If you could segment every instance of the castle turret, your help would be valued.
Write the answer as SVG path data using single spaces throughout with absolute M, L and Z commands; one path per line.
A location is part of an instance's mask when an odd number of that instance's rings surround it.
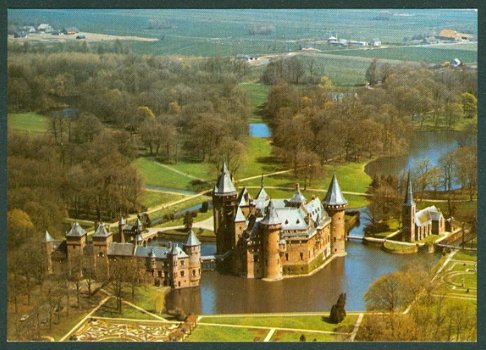
M 415 234 L 415 224 L 416 210 L 416 206 L 415 202 L 413 198 L 413 192 L 410 171 L 408 173 L 406 193 L 405 194 L 405 198 L 402 207 L 402 241 L 413 242 L 416 240 Z
M 252 199 L 246 187 L 244 187 L 241 191 L 238 197 L 237 204 L 237 206 L 242 209 L 241 210 L 244 216 L 246 217 L 250 214 L 251 210 L 251 205 Z
M 189 264 L 188 268 L 189 276 L 189 284 L 192 286 L 198 286 L 201 276 L 201 243 L 196 236 L 192 229 L 188 233 L 187 239 L 183 247 L 184 251 L 189 257 Z
M 66 233 L 66 237 L 67 251 L 68 259 L 77 255 L 83 254 L 87 241 L 87 232 L 80 226 L 78 222 L 75 222 L 72 226 L 70 230 Z
M 326 195 L 324 202 L 324 207 L 331 218 L 331 253 L 337 255 L 343 256 L 346 255 L 345 244 L 346 235 L 344 218 L 345 210 L 348 204 L 342 193 L 335 174 L 334 174 Z
M 265 216 L 260 222 L 263 228 L 263 255 L 264 259 L 263 264 L 263 279 L 269 281 L 279 280 L 282 279 L 282 266 L 279 249 L 280 238 L 280 234 L 282 227 L 282 225 L 272 201 L 270 200 Z
M 49 274 L 53 273 L 52 258 L 52 254 L 54 250 L 54 241 L 55 241 L 46 229 L 44 240 L 43 241 L 46 254 L 47 262 L 47 270 Z
M 108 263 L 107 256 L 108 248 L 113 241 L 113 236 L 108 227 L 103 223 L 99 223 L 98 227 L 92 237 L 93 247 L 93 253 L 95 260 L 95 264 L 100 260 Z
M 125 243 L 125 239 L 123 231 L 127 223 L 125 218 L 121 216 L 119 221 L 118 224 L 119 234 L 118 241 L 122 243 Z
M 299 207 L 305 204 L 306 204 L 306 199 L 303 195 L 300 190 L 300 186 L 297 182 L 295 191 L 293 195 L 293 197 L 287 202 L 292 206 Z
M 169 270 L 170 277 L 169 280 L 169 284 L 170 284 L 172 288 L 177 288 L 178 282 L 178 274 L 179 270 L 178 263 L 179 248 L 176 244 L 172 243 L 172 245 L 168 254 Z
M 212 196 L 213 198 L 213 208 L 214 230 L 217 240 L 217 254 L 223 254 L 232 249 L 234 240 L 234 219 L 236 212 L 237 194 L 236 189 L 232 181 L 230 172 L 227 168 L 226 163 L 223 163 L 220 174 L 214 188 Z

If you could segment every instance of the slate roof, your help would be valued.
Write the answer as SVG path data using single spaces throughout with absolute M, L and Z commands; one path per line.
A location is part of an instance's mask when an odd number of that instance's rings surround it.
M 291 203 L 301 204 L 300 203 L 304 204 L 306 203 L 306 199 L 301 192 L 299 184 L 296 184 L 296 189 L 294 193 L 292 198 L 288 201 Z
M 170 253 L 171 255 L 178 256 L 183 258 L 184 257 L 188 257 L 188 256 L 177 244 L 173 244 Z
M 214 193 L 219 194 L 236 194 L 236 189 L 232 181 L 230 172 L 227 168 L 226 163 L 223 163 L 219 177 L 216 184 L 214 188 Z
M 238 206 L 247 206 L 251 203 L 250 202 L 252 199 L 246 187 L 243 187 L 238 197 L 238 203 L 237 201 Z
M 85 235 L 86 234 L 86 230 L 85 230 L 80 226 L 78 222 L 75 222 L 72 226 L 69 232 L 66 233 L 66 236 L 69 237 L 81 237 Z
M 187 239 L 184 245 L 189 247 L 192 246 L 196 246 L 201 245 L 201 243 L 192 229 L 191 229 L 188 234 Z
M 157 259 L 166 259 L 169 252 L 169 250 L 167 247 L 149 246 L 151 247 L 136 246 L 134 255 L 138 257 L 154 257 Z
M 243 213 L 240 207 L 237 207 L 237 211 L 235 217 L 234 222 L 246 222 L 246 218 Z
M 133 256 L 134 252 L 134 244 L 130 243 L 119 243 L 115 242 L 111 244 L 110 245 L 108 249 L 107 255 L 122 256 Z
M 53 237 L 51 236 L 47 230 L 45 232 L 45 236 L 44 241 L 47 242 L 51 242 L 55 241 Z
M 411 178 L 410 174 L 410 170 L 408 173 L 407 184 L 406 192 L 404 201 L 404 205 L 409 206 L 414 206 L 415 204 L 413 197 L 413 191 Z
M 342 193 L 335 174 L 334 174 L 326 195 L 324 202 L 327 205 L 345 205 L 349 202 L 345 199 Z
M 278 215 L 275 207 L 272 201 L 273 200 L 270 200 L 266 213 L 264 217 L 260 222 L 261 224 L 270 225 L 281 224 L 281 221 Z
M 444 217 L 437 207 L 433 206 L 432 206 L 425 208 L 417 212 L 416 213 L 415 218 L 415 222 L 416 226 L 423 226 L 431 222 L 432 221 L 439 221 L 439 220 Z
M 109 230 L 104 223 L 100 223 L 96 231 L 93 235 L 93 237 L 101 237 L 103 238 L 108 237 L 112 234 Z

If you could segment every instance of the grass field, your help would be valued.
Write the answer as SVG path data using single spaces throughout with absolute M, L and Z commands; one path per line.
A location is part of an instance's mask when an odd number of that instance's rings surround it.
M 255 82 L 246 82 L 239 85 L 247 92 L 250 102 L 251 114 L 249 120 L 250 123 L 255 123 L 262 122 L 262 116 L 258 114 L 259 109 L 263 106 L 267 99 L 267 95 L 270 88 L 269 86 Z
M 47 131 L 48 125 L 48 117 L 34 112 L 30 112 L 26 113 L 8 113 L 8 128 L 14 130 L 35 133 L 43 133 Z
M 153 191 L 147 191 L 147 190 L 143 192 L 142 197 L 142 204 L 146 207 L 150 209 L 150 208 L 170 202 L 178 200 L 183 198 L 187 196 L 182 195 L 172 194 Z
M 275 342 L 299 342 L 302 335 L 304 335 L 306 342 L 313 342 L 311 341 L 324 342 L 337 341 L 340 336 L 338 335 L 322 333 L 318 333 L 305 331 L 304 332 L 300 331 L 289 331 L 277 330 L 273 335 L 270 341 Z
M 337 325 L 329 322 L 320 315 L 300 316 L 257 316 L 239 317 L 203 317 L 200 322 L 210 323 L 253 326 L 272 327 L 283 328 L 302 329 L 326 331 L 335 331 L 337 327 L 353 325 L 358 317 L 357 315 L 348 315 L 343 322 Z
M 170 170 L 164 167 L 157 162 L 146 158 L 138 158 L 132 163 L 141 173 L 147 185 L 166 187 L 169 187 L 179 189 L 190 189 L 190 183 L 193 179 Z
M 469 64 L 477 64 L 477 51 L 452 48 L 436 48 L 428 46 L 423 47 L 397 47 L 355 50 L 339 50 L 328 52 L 337 55 L 341 55 L 350 57 L 355 56 L 370 58 L 375 58 L 389 60 L 397 60 L 421 62 L 432 63 L 441 63 L 445 61 L 449 62 L 452 58 L 458 58 L 463 62 Z
M 269 330 L 259 329 L 242 328 L 222 327 L 216 326 L 198 325 L 195 329 L 185 340 L 191 342 L 203 342 L 216 341 L 220 342 L 253 341 L 263 341 Z
M 116 305 L 116 298 L 111 298 L 102 306 L 94 313 L 94 316 L 103 317 L 117 318 L 138 319 L 152 319 L 156 320 L 157 318 L 151 316 L 143 312 L 128 305 L 124 304 L 122 306 L 122 313 L 118 313 Z

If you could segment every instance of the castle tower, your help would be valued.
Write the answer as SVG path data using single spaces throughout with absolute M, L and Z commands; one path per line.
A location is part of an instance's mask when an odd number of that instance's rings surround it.
M 331 253 L 340 256 L 346 255 L 345 244 L 346 236 L 344 214 L 345 214 L 345 210 L 348 204 L 342 193 L 335 174 L 334 174 L 326 195 L 324 202 L 324 208 L 331 218 Z
M 118 226 L 119 234 L 118 241 L 122 243 L 125 243 L 125 238 L 123 232 L 124 229 L 127 223 L 125 218 L 121 216 L 119 222 L 118 221 Z
M 52 258 L 52 254 L 54 250 L 54 241 L 55 241 L 46 229 L 45 236 L 45 237 L 43 241 L 46 254 L 47 262 L 47 270 L 49 274 L 53 274 Z
M 263 279 L 269 281 L 273 281 L 282 279 L 282 265 L 279 250 L 280 234 L 282 227 L 282 225 L 272 201 L 270 200 L 265 217 L 260 221 L 260 225 L 262 225 L 263 235 Z
M 236 189 L 232 181 L 230 173 L 227 168 L 226 163 L 223 163 L 220 174 L 214 188 L 212 196 L 213 200 L 213 208 L 214 230 L 217 242 L 217 254 L 223 254 L 235 247 L 231 244 L 234 240 L 234 219 L 236 212 L 237 194 Z
M 237 206 L 242 209 L 241 210 L 244 216 L 246 217 L 250 214 L 251 210 L 251 205 L 252 199 L 246 187 L 244 187 L 241 191 L 238 197 L 237 204 Z
M 66 237 L 67 251 L 68 259 L 75 256 L 75 255 L 79 255 L 84 253 L 84 249 L 86 245 L 87 239 L 87 232 L 80 226 L 78 222 L 75 222 L 72 226 L 70 230 L 66 233 Z
M 188 233 L 187 239 L 183 247 L 184 252 L 189 256 L 189 264 L 188 268 L 189 272 L 189 284 L 192 286 L 198 286 L 201 276 L 201 243 L 196 236 L 192 229 Z
M 94 261 L 97 265 L 98 260 L 103 261 L 107 263 L 108 262 L 108 258 L 107 254 L 108 248 L 113 241 L 113 236 L 108 227 L 104 223 L 100 223 L 97 229 L 92 237 L 93 245 L 93 249 Z
M 291 206 L 300 207 L 306 204 L 306 199 L 303 195 L 300 190 L 300 186 L 297 182 L 296 184 L 296 188 L 292 198 L 288 201 Z
M 177 288 L 178 286 L 178 271 L 179 273 L 178 262 L 179 248 L 176 244 L 172 243 L 172 246 L 168 254 L 169 270 L 170 277 L 169 278 L 169 285 L 173 288 Z
M 415 223 L 416 209 L 416 205 L 413 199 L 413 192 L 410 171 L 408 171 L 407 185 L 405 197 L 402 207 L 402 241 L 413 242 L 416 240 L 415 234 Z

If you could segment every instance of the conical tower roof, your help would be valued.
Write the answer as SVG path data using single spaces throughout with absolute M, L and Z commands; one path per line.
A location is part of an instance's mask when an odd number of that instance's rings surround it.
M 96 231 L 93 235 L 93 237 L 107 237 L 111 235 L 111 233 L 104 223 L 100 223 Z
M 45 242 L 49 242 L 54 241 L 54 238 L 50 235 L 48 231 L 46 229 L 45 234 L 44 242 L 45 240 Z
M 75 237 L 81 237 L 85 235 L 86 233 L 86 231 L 80 226 L 78 222 L 75 222 L 72 226 L 69 232 L 66 233 L 66 236 Z
M 242 222 L 246 221 L 246 218 L 243 213 L 240 207 L 237 207 L 237 212 L 235 216 L 234 222 Z
M 260 222 L 261 224 L 268 225 L 274 225 L 281 224 L 281 221 L 279 217 L 272 201 L 273 200 L 270 200 L 265 216 Z
M 410 173 L 410 169 L 408 172 L 407 185 L 405 197 L 404 201 L 404 205 L 409 206 L 414 206 L 415 204 L 413 197 L 413 191 L 411 178 Z
M 296 189 L 294 193 L 292 198 L 289 201 L 289 202 L 294 203 L 301 203 L 305 204 L 306 203 L 306 199 L 301 192 L 299 184 L 296 184 Z
M 325 205 L 347 205 L 347 201 L 344 197 L 341 191 L 336 175 L 334 174 L 326 195 L 324 202 Z
M 229 171 L 226 165 L 226 163 L 223 163 L 219 177 L 216 184 L 214 188 L 214 193 L 217 194 L 236 194 L 236 189 L 232 181 L 230 172 Z
M 248 206 L 250 203 L 252 199 L 246 187 L 243 187 L 243 188 L 240 193 L 238 199 L 238 206 Z
M 192 246 L 196 246 L 201 245 L 201 243 L 197 237 L 192 229 L 191 229 L 188 234 L 186 242 L 184 245 L 189 247 Z

